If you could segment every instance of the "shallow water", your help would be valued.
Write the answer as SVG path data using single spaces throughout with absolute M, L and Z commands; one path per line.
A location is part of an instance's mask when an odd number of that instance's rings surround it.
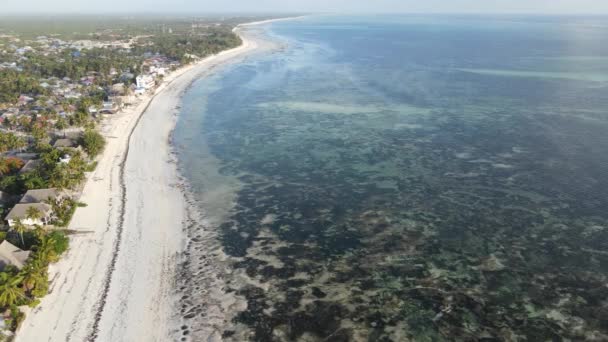
M 333 341 L 360 340 L 385 341 L 488 340 L 608 340 L 608 44 L 608 20 L 600 17 L 511 17 L 433 16 L 341 17 L 325 16 L 273 23 L 265 34 L 289 44 L 283 51 L 254 56 L 195 83 L 185 96 L 174 138 L 182 171 L 189 180 L 212 229 L 216 230 L 234 271 L 224 290 L 245 298 L 248 305 L 223 330 L 224 339 Z

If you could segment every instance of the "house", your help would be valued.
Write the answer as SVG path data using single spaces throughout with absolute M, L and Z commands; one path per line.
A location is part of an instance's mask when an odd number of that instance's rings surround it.
M 95 77 L 93 76 L 89 76 L 81 78 L 81 84 L 86 86 L 90 86 L 94 84 L 95 80 Z
M 150 89 L 155 86 L 155 82 L 153 77 L 149 75 L 140 75 L 136 77 L 136 84 L 137 88 Z
M 163 67 L 154 66 L 150 66 L 149 71 L 150 73 L 155 74 L 158 76 L 164 76 L 166 73 L 166 69 Z
M 100 107 L 99 113 L 104 114 L 114 114 L 119 111 L 120 107 L 117 100 L 109 100 L 108 101 L 104 101 L 101 108 Z
M 35 50 L 31 47 L 29 46 L 25 46 L 21 48 L 18 48 L 16 51 L 16 52 L 21 55 L 25 54 L 26 52 L 30 52 Z
M 126 72 L 122 74 L 121 75 L 119 79 L 119 80 L 123 82 L 129 81 L 135 78 L 135 75 L 132 73 Z
M 50 200 L 61 199 L 62 195 L 58 189 L 54 188 L 47 189 L 43 189 L 29 190 L 24 194 L 19 203 L 40 203 L 45 202 Z
M 10 120 L 16 115 L 14 114 L 9 112 L 5 112 L 0 115 L 0 123 L 4 123 L 7 119 L 10 123 Z
M 122 96 L 126 95 L 126 87 L 124 83 L 115 83 L 117 84 L 113 84 L 110 90 L 110 94 L 113 95 L 118 96 Z
M 60 138 L 62 139 L 57 139 L 53 145 L 54 148 L 75 149 L 79 149 L 79 145 L 74 140 L 67 138 Z
M 47 225 L 51 221 L 52 211 L 52 207 L 45 203 L 17 203 L 13 208 L 8 214 L 5 219 L 10 227 L 14 227 L 19 219 L 24 225 L 28 226 L 41 225 L 39 226 Z M 41 218 L 28 218 L 28 211 L 30 208 L 34 208 L 38 210 L 41 214 Z
M 18 152 L 13 154 L 14 157 L 24 160 L 31 160 L 36 159 L 40 156 L 39 155 L 38 153 L 26 152 Z
M 4 270 L 5 266 L 13 266 L 20 270 L 24 267 L 29 256 L 31 252 L 29 251 L 24 251 L 5 240 L 0 244 L 0 270 Z
M 23 95 L 22 93 L 18 99 L 18 104 L 21 106 L 27 105 L 26 104 L 34 101 L 34 98 L 30 97 L 31 96 Z
M 19 172 L 19 174 L 21 174 L 32 171 L 36 170 L 42 163 L 42 161 L 37 159 L 35 160 L 30 160 L 26 162 Z
M 64 94 L 64 98 L 69 99 L 79 99 L 81 96 L 81 94 L 75 91 L 70 90 Z

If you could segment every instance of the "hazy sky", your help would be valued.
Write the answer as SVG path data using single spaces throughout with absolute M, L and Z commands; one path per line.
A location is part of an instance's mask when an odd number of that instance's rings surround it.
M 0 0 L 0 14 L 20 12 L 25 13 L 41 12 L 98 13 L 150 12 L 160 13 L 177 12 L 185 13 L 232 12 L 381 12 L 455 12 L 544 13 L 587 13 L 608 14 L 608 0 Z

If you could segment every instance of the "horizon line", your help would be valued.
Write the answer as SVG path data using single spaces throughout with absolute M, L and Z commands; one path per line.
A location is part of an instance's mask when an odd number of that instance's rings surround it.
M 242 16 L 260 16 L 267 15 L 271 16 L 292 15 L 366 15 L 370 16 L 375 15 L 491 15 L 495 16 L 508 15 L 531 15 L 554 16 L 595 16 L 599 17 L 608 16 L 608 12 L 597 13 L 587 12 L 542 12 L 520 11 L 499 12 L 485 11 L 478 12 L 472 11 L 413 11 L 391 12 L 347 11 L 349 12 L 335 11 L 248 11 L 212 11 L 182 12 L 178 11 L 172 12 L 157 12 L 135 11 L 113 12 L 84 11 L 82 12 L 58 11 L 47 11 L 33 12 L 16 11 L 0 13 L 0 17 L 21 16 L 128 16 L 161 16 L 165 17 L 178 16 L 217 16 L 221 15 Z

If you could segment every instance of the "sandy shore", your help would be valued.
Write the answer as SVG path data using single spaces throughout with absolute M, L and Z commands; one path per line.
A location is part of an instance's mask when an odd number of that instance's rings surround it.
M 187 205 L 179 183 L 179 177 L 169 142 L 169 136 L 175 125 L 177 110 L 182 93 L 194 80 L 205 75 L 217 66 L 252 52 L 258 48 L 258 42 L 239 28 L 235 31 L 243 38 L 243 44 L 235 49 L 229 50 L 172 73 L 153 94 L 145 96 L 138 105 L 103 122 L 102 131 L 108 142 L 95 171 L 88 177 L 81 199 L 89 206 L 77 209 L 69 228 L 83 233 L 72 237 L 70 250 L 59 262 L 50 267 L 51 291 L 34 310 L 30 312 L 17 334 L 17 341 L 168 341 L 175 322 L 172 312 L 174 275 L 179 253 L 184 245 L 183 225 L 187 218 Z

